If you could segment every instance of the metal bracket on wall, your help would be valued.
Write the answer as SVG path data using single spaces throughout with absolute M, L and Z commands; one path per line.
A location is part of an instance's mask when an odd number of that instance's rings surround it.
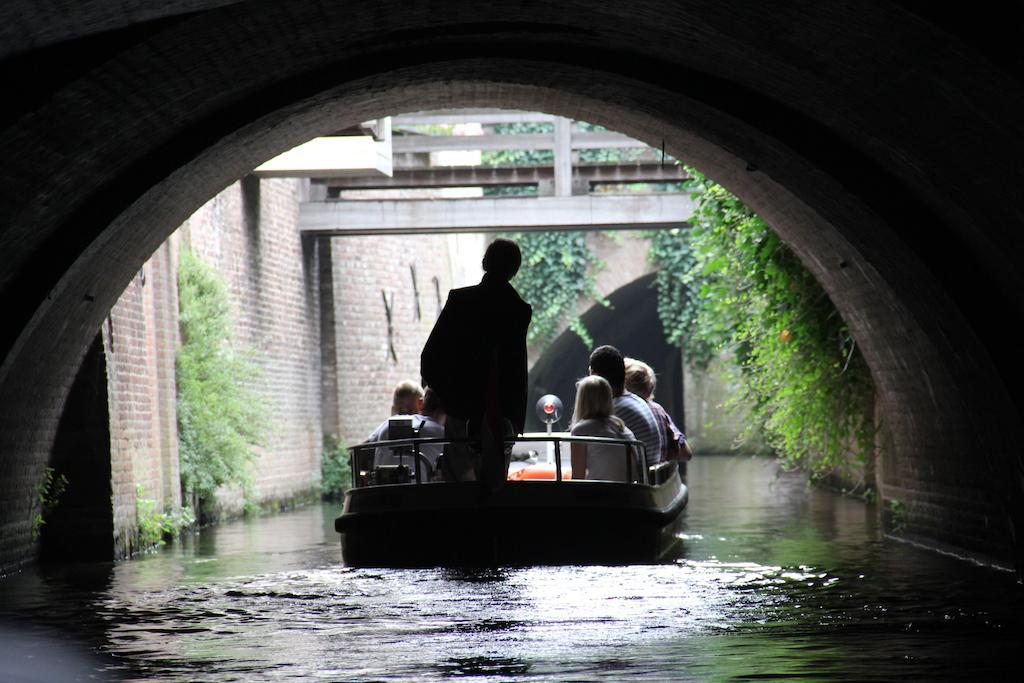
M 434 285 L 437 305 L 436 316 L 440 316 L 442 309 L 442 301 L 440 289 L 440 284 L 438 276 L 433 276 L 432 281 Z
M 410 262 L 410 268 L 412 283 L 414 298 L 414 320 L 421 320 L 421 310 L 419 300 L 419 296 L 415 265 Z
M 381 292 L 385 310 L 387 323 L 388 353 L 393 361 L 397 363 L 397 356 L 394 345 L 393 309 L 394 303 L 394 293 L 391 294 L 390 301 L 385 291 L 382 288 Z

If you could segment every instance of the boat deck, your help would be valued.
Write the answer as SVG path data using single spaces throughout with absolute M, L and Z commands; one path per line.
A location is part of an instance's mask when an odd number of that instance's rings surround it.
M 426 482 L 360 486 L 347 491 L 342 515 L 334 523 L 341 536 L 344 561 L 351 566 L 488 566 L 554 564 L 623 564 L 659 562 L 677 545 L 676 531 L 689 491 L 678 475 L 674 461 L 653 466 L 643 477 L 653 483 L 562 480 L 560 466 L 555 480 L 512 480 L 488 494 L 478 482 Z

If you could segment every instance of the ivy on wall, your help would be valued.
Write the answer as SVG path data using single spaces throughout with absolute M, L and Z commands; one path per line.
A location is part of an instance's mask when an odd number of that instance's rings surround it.
M 538 150 L 487 150 L 481 152 L 481 164 L 487 166 L 551 165 L 555 159 L 553 150 L 536 149 Z M 524 134 L 549 134 L 553 132 L 554 128 L 553 124 L 544 122 L 514 122 L 490 124 L 488 128 L 492 133 L 501 135 Z
M 691 364 L 702 366 L 722 350 L 731 351 L 736 361 L 735 379 L 739 390 L 733 401 L 751 408 L 748 436 L 758 432 L 789 464 L 805 466 L 818 476 L 845 462 L 863 462 L 873 449 L 874 429 L 873 413 L 874 385 L 850 331 L 823 289 L 765 222 L 732 195 L 691 168 L 690 188 L 696 203 L 691 229 L 653 233 L 650 255 L 657 269 L 658 310 L 668 338 L 683 349 Z
M 580 298 L 591 297 L 603 304 L 608 304 L 596 291 L 595 272 L 604 266 L 604 262 L 590 252 L 585 242 L 585 232 L 579 231 L 513 233 L 507 236 L 519 244 L 523 256 L 522 265 L 512 283 L 522 298 L 533 306 L 533 315 L 527 339 L 528 344 L 545 344 L 551 341 L 564 322 L 578 335 L 588 347 L 593 345 L 593 340 L 579 318 L 577 306 Z
M 226 285 L 214 269 L 187 250 L 182 249 L 178 274 L 181 342 L 176 359 L 177 401 L 180 470 L 183 495 L 200 514 L 210 512 L 216 489 L 223 485 L 241 485 L 245 494 L 247 510 L 254 507 L 253 480 L 250 465 L 258 457 L 254 448 L 265 441 L 267 412 L 264 401 L 252 387 L 260 376 L 258 367 L 232 347 L 231 305 Z

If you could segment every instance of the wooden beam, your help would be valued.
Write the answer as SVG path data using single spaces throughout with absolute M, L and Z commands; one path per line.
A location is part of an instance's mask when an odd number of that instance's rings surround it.
M 326 182 L 327 187 L 338 189 L 362 189 L 464 187 L 506 185 L 531 185 L 554 180 L 554 170 L 552 166 L 505 166 L 497 167 L 475 166 L 395 169 L 391 178 L 380 174 L 329 178 Z M 657 163 L 642 162 L 638 163 L 579 165 L 572 169 L 573 182 L 612 184 L 681 182 L 689 177 L 681 165 L 661 165 Z
M 578 230 L 626 230 L 683 227 L 692 215 L 693 205 L 689 195 L 678 193 L 646 195 L 597 195 L 566 197 L 512 197 L 467 199 L 328 201 L 303 203 L 300 208 L 300 228 L 304 233 L 327 236 L 515 231 Z

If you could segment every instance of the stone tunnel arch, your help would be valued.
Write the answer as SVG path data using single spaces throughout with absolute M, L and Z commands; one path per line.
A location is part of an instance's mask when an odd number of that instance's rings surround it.
M 905 502 L 907 536 L 1005 562 L 1020 552 L 1022 386 L 1003 327 L 1020 319 L 1021 272 L 1013 267 L 1022 199 L 1016 192 L 1024 100 L 1020 86 L 980 55 L 970 34 L 962 41 L 941 17 L 919 16 L 897 5 L 867 14 L 848 6 L 764 13 L 724 3 L 632 3 L 617 7 L 582 0 L 553 6 L 456 2 L 413 7 L 385 0 L 331 13 L 319 4 L 197 1 L 185 15 L 177 5 L 121 18 L 91 8 L 49 24 L 25 2 L 5 6 L 37 41 L 13 37 L 4 52 L 6 72 L 24 71 L 36 79 L 23 98 L 5 111 L 0 141 L 8 162 L 0 173 L 3 264 L 0 275 L 6 323 L 0 335 L 1 569 L 30 557 L 31 492 L 45 464 L 73 372 L 110 307 L 146 257 L 201 203 L 261 162 L 309 138 L 370 118 L 406 110 L 479 106 L 533 109 L 605 124 L 691 162 L 735 192 L 774 227 L 823 285 L 851 327 L 873 373 L 887 436 L 881 472 L 881 496 Z M 965 199 L 959 180 L 966 161 L 983 159 L 986 176 Z M 912 79 L 888 79 L 892 63 L 905 64 Z M 972 304 L 981 294 L 1002 312 L 997 316 Z M 972 274 L 968 282 L 959 279 L 951 264 Z
M 648 256 L 651 241 L 640 232 L 624 231 L 613 234 L 598 231 L 588 232 L 585 238 L 588 249 L 604 266 L 596 270 L 594 284 L 595 293 L 600 297 L 607 298 L 620 289 L 644 276 L 654 272 L 654 268 Z M 528 348 L 528 366 L 532 369 L 540 360 L 543 354 L 548 355 L 546 347 L 538 344 Z M 584 311 L 583 315 L 593 314 L 595 302 L 591 297 L 578 301 L 578 310 Z M 563 321 L 552 337 L 557 341 L 564 337 L 568 329 L 568 321 Z
M 594 304 L 582 314 L 581 321 L 593 337 L 595 345 L 610 344 L 620 349 L 624 355 L 641 359 L 650 364 L 657 374 L 656 396 L 678 425 L 685 426 L 682 379 L 682 358 L 680 350 L 667 342 L 657 311 L 657 293 L 653 287 L 654 273 L 641 276 L 606 295 L 611 307 Z M 528 394 L 531 407 L 543 394 L 552 393 L 560 397 L 565 407 L 563 420 L 554 428 L 566 431 L 572 413 L 576 380 L 587 374 L 590 350 L 579 336 L 570 330 L 563 330 L 531 366 Z M 532 410 L 527 411 L 527 428 L 543 432 L 543 427 Z

